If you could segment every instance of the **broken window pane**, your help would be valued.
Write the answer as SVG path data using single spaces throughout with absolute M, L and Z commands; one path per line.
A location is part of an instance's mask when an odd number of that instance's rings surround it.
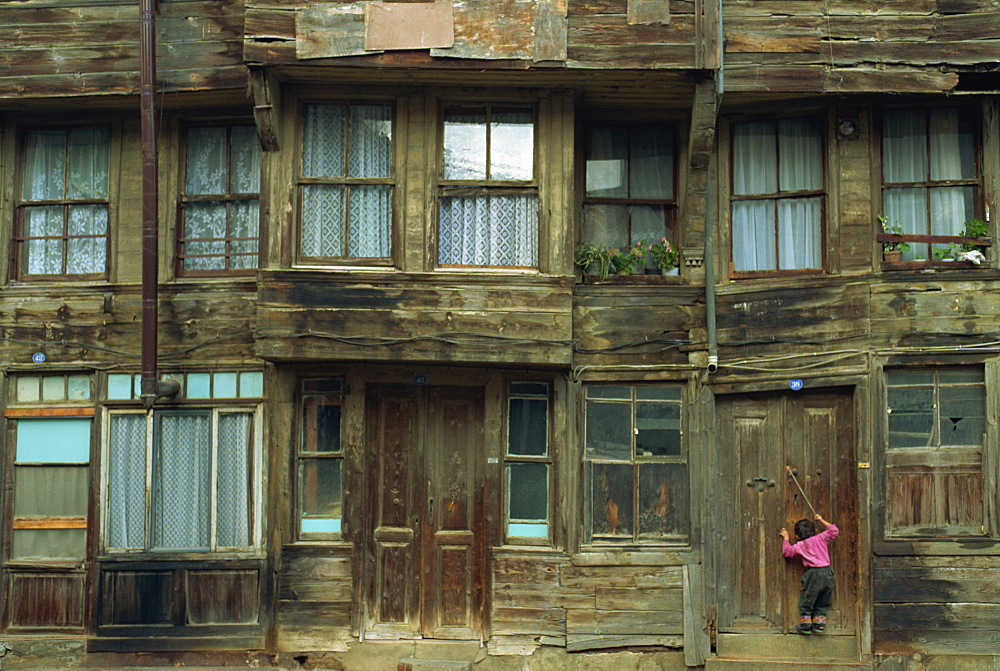
M 686 466 L 682 464 L 662 463 L 652 463 L 639 465 L 639 537 L 656 538 L 672 536 L 686 536 L 688 532 L 688 486 Z
M 636 457 L 676 455 L 680 454 L 680 404 L 652 403 L 642 403 L 636 405 Z
M 542 463 L 512 463 L 508 465 L 509 479 L 508 502 L 508 515 L 510 521 L 545 521 L 548 517 L 548 464 Z
M 593 513 L 592 526 L 594 537 L 605 536 L 615 537 L 622 536 L 629 540 L 633 533 L 633 496 L 634 488 L 632 464 L 602 464 L 594 463 L 592 467 L 592 509 Z
M 612 403 L 587 401 L 586 449 L 589 457 L 629 460 L 631 456 L 632 435 L 631 405 L 624 403 Z

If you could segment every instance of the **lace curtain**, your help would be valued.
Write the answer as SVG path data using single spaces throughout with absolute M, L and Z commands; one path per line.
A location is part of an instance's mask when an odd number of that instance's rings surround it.
M 106 272 L 107 258 L 109 158 L 110 132 L 106 129 L 73 129 L 29 132 L 25 139 L 24 170 L 22 187 L 23 213 L 23 236 L 29 239 L 24 242 L 22 273 L 30 275 L 73 274 L 100 274 Z M 64 201 L 59 205 L 31 205 L 32 201 Z M 101 203 L 72 203 L 80 200 L 105 201 Z
M 302 177 L 329 182 L 322 184 L 310 183 L 302 186 L 302 211 L 301 254 L 308 257 L 389 257 L 391 252 L 392 191 L 391 176 L 392 146 L 392 111 L 389 105 L 307 105 L 304 112 Z M 352 181 L 362 179 L 383 180 L 377 184 L 360 184 Z
M 822 268 L 822 202 L 819 196 L 785 196 L 784 192 L 811 191 L 823 189 L 823 163 L 822 140 L 818 131 L 806 119 L 784 119 L 777 122 L 765 121 L 735 124 L 732 131 L 733 157 L 732 248 L 734 267 L 737 271 Z M 740 196 L 758 196 L 752 199 L 741 199 Z
M 970 180 L 976 178 L 973 123 L 972 116 L 956 108 L 886 111 L 884 122 L 883 153 L 883 213 L 890 222 L 901 222 L 905 234 L 960 235 L 964 222 L 974 216 L 974 189 L 973 185 L 891 187 L 891 183 L 924 183 L 948 180 Z M 911 243 L 911 249 L 903 254 L 905 259 L 930 258 L 931 254 L 928 243 Z

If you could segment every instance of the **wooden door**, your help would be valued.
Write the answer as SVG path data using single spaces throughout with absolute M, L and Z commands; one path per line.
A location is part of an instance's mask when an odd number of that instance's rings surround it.
M 484 608 L 485 534 L 482 491 L 483 467 L 483 392 L 476 388 L 381 385 L 367 389 L 367 504 L 370 512 L 366 558 L 365 636 L 374 637 L 480 639 Z
M 837 581 L 827 632 L 831 634 L 854 634 L 858 619 L 857 592 L 858 539 L 855 440 L 851 393 L 833 391 L 721 397 L 718 404 L 719 448 L 719 565 L 718 593 L 719 631 L 725 633 L 785 633 L 793 630 L 798 618 L 797 603 L 803 569 L 799 560 L 787 561 L 781 556 L 779 530 L 784 525 L 792 535 L 795 520 L 814 517 L 805 499 L 825 518 L 837 524 L 842 534 L 831 546 L 831 558 Z M 804 497 L 788 469 L 792 470 L 805 493 Z

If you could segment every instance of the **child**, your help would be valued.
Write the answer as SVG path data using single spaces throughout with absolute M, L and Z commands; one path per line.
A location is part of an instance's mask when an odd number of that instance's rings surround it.
M 824 632 L 826 625 L 826 615 L 832 601 L 832 595 L 835 579 L 829 556 L 829 543 L 840 534 L 838 527 L 816 514 L 814 518 L 826 528 L 817 535 L 814 523 L 806 518 L 796 522 L 794 529 L 799 542 L 790 545 L 788 531 L 783 527 L 778 534 L 783 538 L 782 553 L 785 558 L 800 557 L 806 570 L 803 576 L 799 602 L 800 622 L 796 628 L 797 633 L 808 634 L 814 631 L 818 633 Z

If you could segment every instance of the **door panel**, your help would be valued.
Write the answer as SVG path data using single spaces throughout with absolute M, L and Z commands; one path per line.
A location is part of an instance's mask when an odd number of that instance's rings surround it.
M 369 555 L 374 565 L 368 577 L 366 635 L 372 637 L 416 637 L 478 639 L 482 625 L 485 537 L 475 521 L 482 518 L 483 393 L 481 389 L 382 385 L 369 388 L 367 398 L 368 472 L 372 475 L 368 495 L 373 503 Z
M 856 482 L 851 394 L 832 392 L 803 392 L 792 395 L 770 394 L 720 398 L 718 405 L 720 444 L 719 469 L 723 491 L 739 493 L 721 499 L 733 504 L 720 503 L 722 558 L 719 567 L 719 628 L 724 633 L 782 633 L 791 631 L 797 622 L 797 602 L 803 568 L 800 561 L 786 561 L 781 557 L 778 530 L 784 526 L 792 533 L 795 520 L 814 517 L 808 503 L 818 512 L 838 525 L 842 533 L 830 549 L 837 580 L 828 633 L 853 633 L 856 626 L 857 545 Z

